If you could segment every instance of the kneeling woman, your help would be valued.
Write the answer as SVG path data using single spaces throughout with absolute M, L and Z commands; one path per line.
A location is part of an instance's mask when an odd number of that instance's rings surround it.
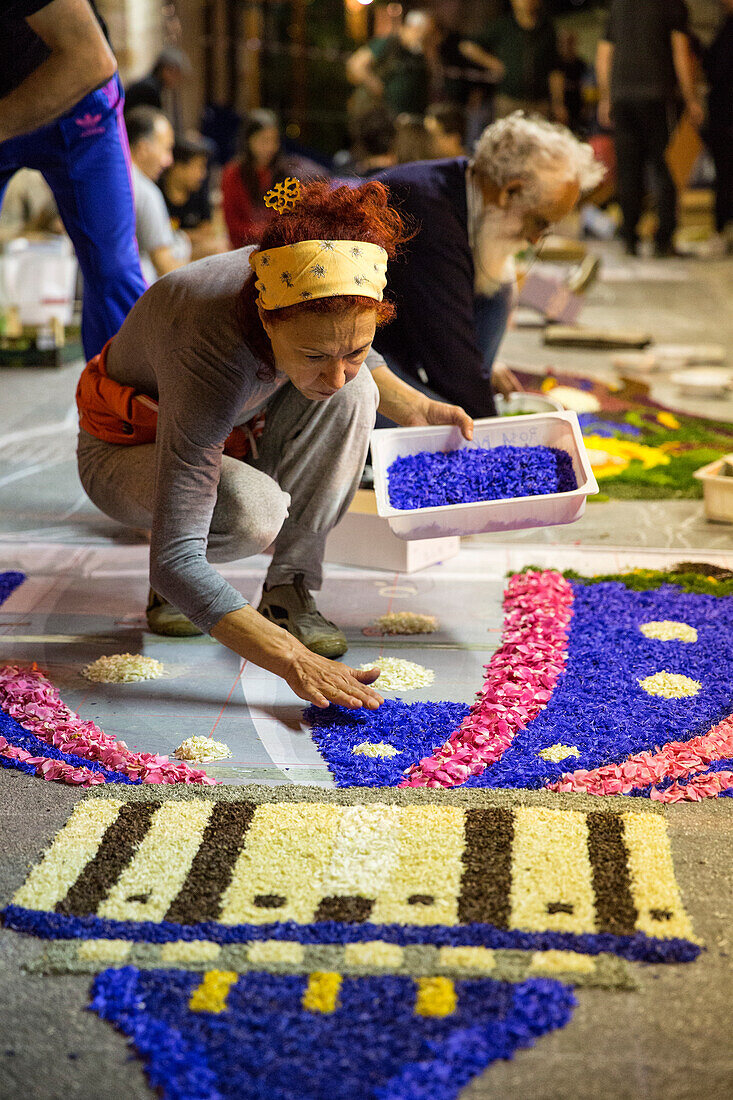
M 473 424 L 462 409 L 431 401 L 394 377 L 371 346 L 376 327 L 393 316 L 393 306 L 383 299 L 386 265 L 407 235 L 398 214 L 389 207 L 385 187 L 373 181 L 355 189 L 317 184 L 304 188 L 299 201 L 272 222 L 259 246 L 201 260 L 158 281 L 138 300 L 120 331 L 82 373 L 77 396 L 80 411 L 79 470 L 84 490 L 99 509 L 122 523 L 151 530 L 149 628 L 171 634 L 207 632 L 244 658 L 281 676 L 299 696 L 319 706 L 378 707 L 382 699 L 372 687 L 378 671 L 361 672 L 329 659 L 347 651 L 344 634 L 319 614 L 310 592 L 321 587 L 325 538 L 346 512 L 361 477 L 377 407 L 398 425 L 458 424 L 469 439 Z M 234 561 L 260 552 L 275 543 L 259 610 L 255 610 L 209 563 Z

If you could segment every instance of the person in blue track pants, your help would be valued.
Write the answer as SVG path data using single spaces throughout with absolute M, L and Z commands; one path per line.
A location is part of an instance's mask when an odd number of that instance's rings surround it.
M 39 169 L 53 192 L 62 221 L 72 241 L 83 276 L 82 341 L 87 359 L 97 354 L 120 327 L 132 306 L 145 289 L 135 236 L 135 219 L 128 144 L 122 113 L 124 96 L 115 61 L 96 10 L 85 0 L 11 0 L 0 9 L 0 202 L 10 177 L 21 167 Z

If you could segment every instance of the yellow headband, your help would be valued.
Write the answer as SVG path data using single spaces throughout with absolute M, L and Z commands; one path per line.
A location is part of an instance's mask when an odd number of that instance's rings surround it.
M 259 302 L 265 310 L 274 310 L 312 299 L 348 295 L 361 295 L 381 302 L 386 281 L 387 252 L 379 246 L 367 242 L 334 240 L 309 240 L 290 245 L 269 249 L 251 254 L 249 261 L 257 276 L 256 286 L 259 293 Z

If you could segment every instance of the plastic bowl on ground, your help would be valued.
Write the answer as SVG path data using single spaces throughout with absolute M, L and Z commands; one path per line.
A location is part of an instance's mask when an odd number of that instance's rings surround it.
M 598 492 L 576 413 L 567 410 L 510 418 L 500 417 L 475 420 L 474 444 L 464 439 L 458 428 L 448 426 L 388 429 L 378 429 L 373 432 L 371 444 L 378 515 L 386 518 L 395 535 L 407 541 L 534 528 L 572 523 L 584 514 L 587 497 Z M 403 510 L 393 508 L 388 500 L 388 468 L 397 457 L 424 452 L 447 452 L 475 445 L 483 448 L 544 446 L 560 448 L 570 454 L 578 488 L 569 492 Z
M 679 388 L 680 392 L 689 396 L 706 397 L 715 397 L 725 395 L 733 386 L 733 374 L 730 369 L 723 367 L 690 367 L 692 368 L 677 371 L 670 375 L 670 382 Z
M 532 414 L 562 410 L 562 405 L 547 395 L 528 391 L 515 391 L 506 396 L 499 394 L 494 395 L 495 403 L 498 415 L 503 416 L 510 416 L 522 414 Z

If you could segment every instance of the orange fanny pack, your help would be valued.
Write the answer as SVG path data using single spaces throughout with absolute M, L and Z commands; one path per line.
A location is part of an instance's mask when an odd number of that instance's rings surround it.
M 154 443 L 156 438 L 158 411 L 157 401 L 115 381 L 108 376 L 106 362 L 110 339 L 98 355 L 89 360 L 79 379 L 76 396 L 81 428 L 98 439 L 117 445 L 137 445 Z M 256 440 L 263 433 L 265 416 L 264 412 L 257 415 L 245 427 L 235 427 L 225 441 L 224 453 L 238 459 L 243 459 L 253 452 L 256 458 Z

